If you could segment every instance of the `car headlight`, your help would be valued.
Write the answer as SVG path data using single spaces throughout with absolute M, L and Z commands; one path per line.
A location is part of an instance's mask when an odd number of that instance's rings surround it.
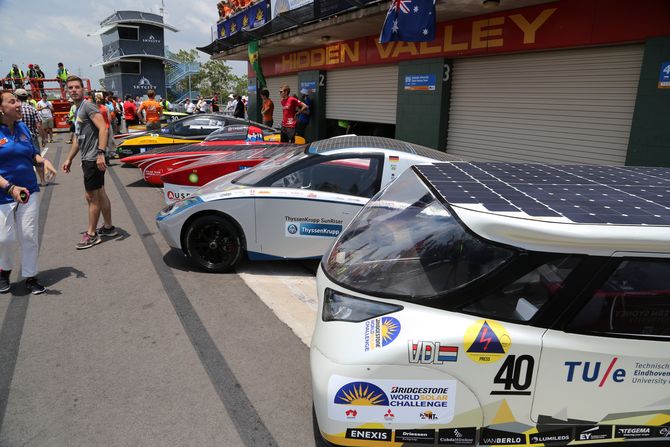
M 379 302 L 355 297 L 327 288 L 324 294 L 324 302 L 322 316 L 322 321 L 336 321 L 361 322 L 376 317 L 398 311 L 403 310 L 403 306 Z
M 160 221 L 168 217 L 184 211 L 184 210 L 203 202 L 203 200 L 198 196 L 191 196 L 183 200 L 179 200 L 164 208 L 157 214 L 156 219 Z

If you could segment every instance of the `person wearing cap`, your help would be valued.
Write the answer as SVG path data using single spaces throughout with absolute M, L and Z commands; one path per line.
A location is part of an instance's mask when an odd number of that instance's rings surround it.
M 233 114 L 235 110 L 236 104 L 236 100 L 234 95 L 229 93 L 228 98 L 229 100 L 226 106 L 225 112 L 231 114 Z
M 309 91 L 304 88 L 300 90 L 301 96 L 301 101 L 308 107 L 305 111 L 297 115 L 296 131 L 296 135 L 300 136 L 304 138 L 305 134 L 306 128 L 310 121 L 310 114 L 312 106 L 312 102 L 309 96 Z
M 41 156 L 38 148 L 33 145 L 30 132 L 25 123 L 21 122 L 21 102 L 11 91 L 1 91 L 0 96 L 0 158 L 0 231 L 0 293 L 10 292 L 10 277 L 13 266 L 13 243 L 18 240 L 21 252 L 21 273 L 26 280 L 24 285 L 31 294 L 43 294 L 47 290 L 37 280 L 38 269 L 40 189 L 36 181 L 33 169 L 47 170 L 50 179 L 55 175 L 56 171 L 49 161 Z
M 46 96 L 44 88 L 44 83 L 43 79 L 45 78 L 45 74 L 44 73 L 41 69 L 39 65 L 40 64 L 35 64 L 36 77 L 38 80 L 38 86 L 40 93 L 40 98 L 44 97 Z
M 23 88 L 24 82 L 24 74 L 22 70 L 18 68 L 17 64 L 13 64 L 11 69 L 6 77 L 11 79 L 14 85 L 14 89 L 19 89 Z
M 281 142 L 295 142 L 296 126 L 296 116 L 308 110 L 308 106 L 296 98 L 290 95 L 290 87 L 287 85 L 283 85 L 280 89 L 281 102 L 283 115 L 282 114 L 281 133 Z
M 61 96 L 64 100 L 65 96 L 65 91 L 66 81 L 69 75 L 67 70 L 64 66 L 62 62 L 58 62 L 58 69 L 56 77 L 58 79 L 61 89 Z
M 48 139 L 48 142 L 53 142 L 53 129 L 54 125 L 53 116 L 54 108 L 52 103 L 44 95 L 37 104 L 37 110 L 40 115 L 42 127 L 42 139 L 43 145 Z
M 14 91 L 15 96 L 21 101 L 21 120 L 26 124 L 30 131 L 35 147 L 40 148 L 38 137 L 41 135 L 41 120 L 37 110 L 30 102 L 28 93 L 24 88 L 19 88 Z
M 39 90 L 39 84 L 38 79 L 37 72 L 33 64 L 28 64 L 28 80 L 30 85 L 31 93 L 34 99 L 36 96 L 41 98 Z

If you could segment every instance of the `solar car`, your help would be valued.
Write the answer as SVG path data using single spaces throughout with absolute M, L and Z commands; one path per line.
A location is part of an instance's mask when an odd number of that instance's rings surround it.
M 249 124 L 249 121 L 218 113 L 194 114 L 172 122 L 156 132 L 147 132 L 124 139 L 116 149 L 120 159 L 156 148 L 172 145 L 195 143 L 203 140 L 213 132 L 227 125 L 236 124 Z M 254 123 L 252 124 L 265 127 L 261 124 Z
M 246 145 L 234 151 L 223 151 L 194 160 L 189 160 L 179 166 L 175 165 L 174 169 L 161 175 L 161 179 L 163 183 L 163 192 L 165 203 L 169 205 L 180 199 L 187 198 L 204 185 L 222 176 L 232 172 L 245 170 L 255 166 L 272 157 L 289 150 L 293 152 L 296 146 L 289 144 L 265 143 L 260 143 L 253 145 Z
M 141 169 L 144 180 L 148 183 L 160 187 L 163 183 L 161 176 L 188 163 L 209 155 L 220 153 L 227 153 L 243 149 L 250 146 L 279 144 L 280 136 L 279 130 L 264 126 L 260 127 L 248 124 L 235 124 L 224 126 L 208 135 L 205 140 L 197 143 L 160 147 L 143 153 L 125 157 L 122 162 L 136 166 Z
M 225 271 L 234 268 L 245 254 L 252 260 L 320 258 L 333 239 L 372 196 L 411 165 L 449 159 L 447 154 L 413 144 L 385 138 L 344 136 L 316 142 L 281 153 L 250 169 L 229 174 L 207 184 L 190 197 L 176 202 L 163 210 L 156 217 L 158 228 L 170 246 L 182 250 L 192 263 L 207 271 Z
M 367 446 L 428 445 L 596 445 L 614 443 L 670 446 L 670 168 L 618 167 L 468 162 L 450 162 L 410 168 L 370 201 L 335 241 L 322 260 L 317 274 L 318 310 L 310 357 L 313 389 L 315 434 L 318 445 Z

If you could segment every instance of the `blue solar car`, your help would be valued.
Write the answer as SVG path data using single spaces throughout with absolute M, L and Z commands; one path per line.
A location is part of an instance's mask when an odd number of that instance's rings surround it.
M 670 168 L 656 168 L 494 163 L 452 162 L 412 167 L 372 199 L 338 237 L 324 257 L 317 276 L 319 307 L 311 348 L 315 433 L 318 445 L 372 446 L 427 445 L 531 445 L 535 446 L 623 444 L 670 445 Z

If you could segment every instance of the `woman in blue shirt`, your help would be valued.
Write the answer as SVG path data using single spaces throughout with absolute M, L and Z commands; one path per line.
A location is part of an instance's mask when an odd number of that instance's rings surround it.
M 22 274 L 26 279 L 25 285 L 32 294 L 39 294 L 45 292 L 45 288 L 36 280 L 37 270 L 39 219 L 39 188 L 33 167 L 43 169 L 49 179 L 55 177 L 56 171 L 50 162 L 42 157 L 33 144 L 29 129 L 21 120 L 21 103 L 11 91 L 1 91 L 0 97 L 0 294 L 10 291 L 10 276 L 13 265 L 11 244 L 18 238 L 21 249 L 21 262 Z

